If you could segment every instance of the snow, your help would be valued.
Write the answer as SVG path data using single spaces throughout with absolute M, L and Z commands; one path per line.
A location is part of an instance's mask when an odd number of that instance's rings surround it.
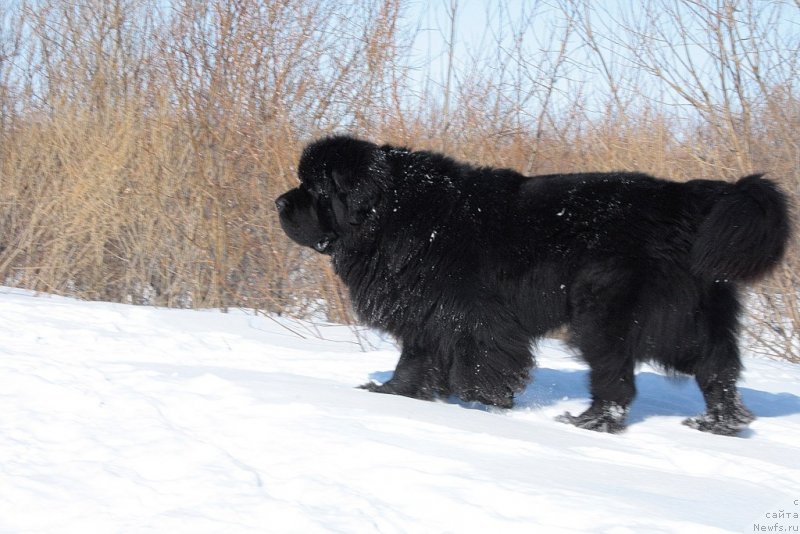
M 333 325 L 320 326 L 245 312 L 171 310 L 79 301 L 0 287 L 0 318 L 5 329 L 0 341 L 0 532 L 211 532 L 340 533 L 721 532 L 800 531 L 800 366 L 748 356 L 741 397 L 759 418 L 741 439 L 709 435 L 680 425 L 682 419 L 702 411 L 702 399 L 693 381 L 668 378 L 645 366 L 638 374 L 639 395 L 631 410 L 629 430 L 619 435 L 597 434 L 553 421 L 563 411 L 579 412 L 587 405 L 586 368 L 555 340 L 540 344 L 534 381 L 510 412 L 456 402 L 427 402 L 366 392 L 353 387 L 370 379 L 387 380 L 399 355 L 394 344 L 378 335 Z

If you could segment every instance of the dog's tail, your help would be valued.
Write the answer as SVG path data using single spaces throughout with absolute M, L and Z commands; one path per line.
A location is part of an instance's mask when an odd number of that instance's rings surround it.
M 724 189 L 699 227 L 696 237 L 691 249 L 691 266 L 695 275 L 716 280 L 745 281 L 754 281 L 767 273 L 781 260 L 791 233 L 791 225 L 787 197 L 775 183 L 758 174 L 745 177 Z

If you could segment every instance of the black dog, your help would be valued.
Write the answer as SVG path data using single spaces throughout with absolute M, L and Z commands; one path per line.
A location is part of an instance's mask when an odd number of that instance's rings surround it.
M 514 393 L 525 387 L 532 364 L 530 343 L 555 327 L 568 324 L 574 344 L 590 367 L 592 404 L 581 416 L 566 414 L 558 419 L 585 428 L 613 433 L 624 429 L 627 410 L 635 394 L 634 369 L 637 362 L 651 361 L 678 372 L 694 375 L 705 397 L 708 412 L 684 422 L 691 427 L 720 434 L 734 434 L 755 418 L 741 403 L 736 387 L 741 368 L 737 339 L 739 284 L 759 279 L 781 259 L 790 231 L 786 198 L 773 183 L 754 174 L 732 184 L 701 179 L 679 184 L 636 173 L 591 173 L 526 177 L 511 170 L 470 166 L 435 153 L 383 146 L 345 136 L 322 139 L 306 147 L 299 164 L 300 185 L 276 200 L 284 230 L 294 241 L 330 255 L 336 272 L 347 285 L 358 316 L 369 325 L 388 331 L 402 343 L 402 352 L 392 379 L 381 385 L 365 384 L 367 390 L 425 399 L 451 395 L 502 407 L 512 407 Z

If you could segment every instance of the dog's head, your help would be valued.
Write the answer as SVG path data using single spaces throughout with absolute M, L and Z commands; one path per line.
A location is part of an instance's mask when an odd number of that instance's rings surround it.
M 286 234 L 298 244 L 309 246 L 322 253 L 331 253 L 337 241 L 363 233 L 365 224 L 376 212 L 388 183 L 390 170 L 385 150 L 372 143 L 346 136 L 322 138 L 308 145 L 301 156 L 298 169 L 301 185 L 280 196 L 276 201 L 282 226 Z

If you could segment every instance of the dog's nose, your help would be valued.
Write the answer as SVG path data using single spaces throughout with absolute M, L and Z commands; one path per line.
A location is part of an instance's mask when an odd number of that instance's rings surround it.
M 282 196 L 278 198 L 277 198 L 275 202 L 278 211 L 281 212 L 287 207 L 289 203 L 288 199 Z

